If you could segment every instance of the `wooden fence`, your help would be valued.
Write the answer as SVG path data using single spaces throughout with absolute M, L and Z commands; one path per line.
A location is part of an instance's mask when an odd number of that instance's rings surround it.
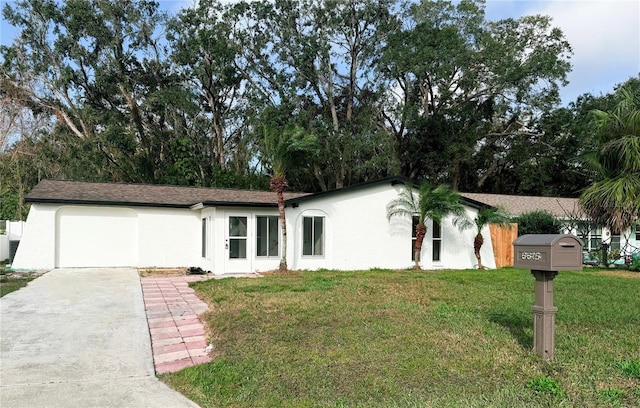
M 510 227 L 501 227 L 497 225 L 489 225 L 495 261 L 497 268 L 514 265 L 514 259 L 513 242 L 518 236 L 518 224 L 510 224 Z

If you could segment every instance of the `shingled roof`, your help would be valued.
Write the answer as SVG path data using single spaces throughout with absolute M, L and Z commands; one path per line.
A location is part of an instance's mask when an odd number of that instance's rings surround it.
M 42 180 L 26 197 L 25 201 L 29 203 L 50 203 L 96 205 L 118 205 L 181 208 L 187 208 L 200 203 L 210 206 L 246 206 L 273 207 L 277 206 L 276 196 L 275 192 L 252 190 L 222 189 L 187 187 L 160 185 L 152 185 L 113 183 L 99 183 L 53 180 Z M 304 193 L 285 193 L 285 199 L 295 198 L 305 195 Z
M 568 214 L 577 215 L 583 217 L 585 216 L 580 207 L 577 198 L 544 197 L 507 195 L 475 193 L 459 193 L 464 197 L 495 207 L 501 207 L 508 213 L 513 216 L 518 216 L 522 214 L 534 211 L 545 210 L 551 213 L 558 218 L 567 218 Z

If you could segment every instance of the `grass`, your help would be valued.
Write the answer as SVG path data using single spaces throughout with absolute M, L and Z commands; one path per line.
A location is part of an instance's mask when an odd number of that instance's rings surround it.
M 195 291 L 213 306 L 206 316 L 217 355 L 213 362 L 161 376 L 164 381 L 204 407 L 461 407 L 640 406 L 640 379 L 636 376 L 640 361 L 640 279 L 610 275 L 599 271 L 561 272 L 555 280 L 556 344 L 554 360 L 544 362 L 532 352 L 534 278 L 525 270 L 507 269 L 492 271 L 425 271 L 305 272 L 269 276 L 259 279 L 224 279 L 194 283 Z
M 27 285 L 31 281 L 36 278 L 26 273 L 24 277 L 14 277 L 16 276 L 9 277 L 8 275 L 10 271 L 4 265 L 0 265 L 0 297 L 17 290 Z

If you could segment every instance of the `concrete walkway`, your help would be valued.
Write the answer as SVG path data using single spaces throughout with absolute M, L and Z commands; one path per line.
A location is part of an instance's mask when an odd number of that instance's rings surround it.
M 61 269 L 52 271 L 33 281 L 26 287 L 0 298 L 0 407 L 198 407 L 193 403 L 155 378 L 149 333 L 138 272 L 133 269 Z

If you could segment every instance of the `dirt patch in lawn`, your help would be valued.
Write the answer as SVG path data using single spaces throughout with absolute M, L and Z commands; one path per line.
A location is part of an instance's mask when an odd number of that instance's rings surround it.
M 604 275 L 620 277 L 636 279 L 640 279 L 640 272 L 624 271 L 617 270 L 615 271 L 609 271 L 603 272 Z

